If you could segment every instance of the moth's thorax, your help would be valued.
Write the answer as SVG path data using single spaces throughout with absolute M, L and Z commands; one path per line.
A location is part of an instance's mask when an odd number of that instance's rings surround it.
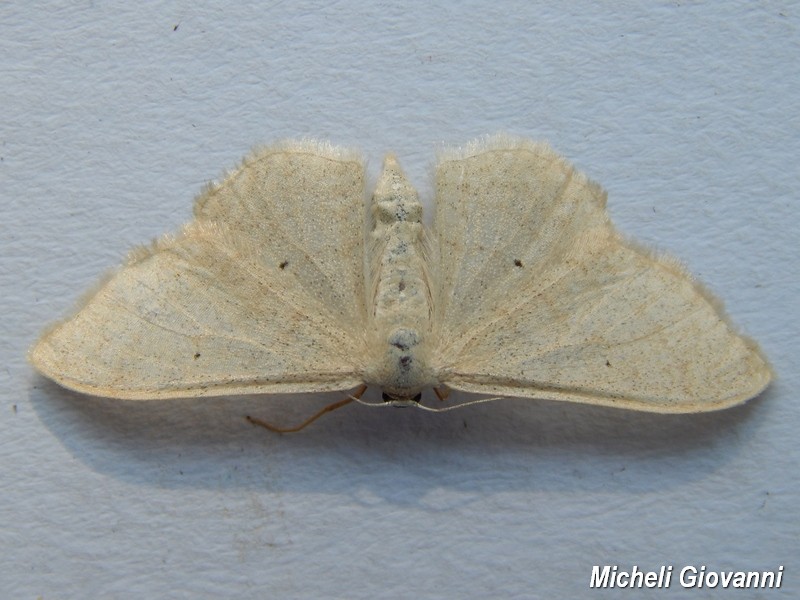
M 371 267 L 372 288 L 374 292 L 370 346 L 371 355 L 366 375 L 367 383 L 382 387 L 385 393 L 400 400 L 414 398 L 422 389 L 435 383 L 428 361 L 428 337 L 430 329 L 431 301 L 430 286 L 422 247 L 423 243 L 422 206 L 415 191 L 403 175 L 395 159 L 390 156 L 385 160 L 383 173 L 377 184 L 372 206 L 374 225 L 369 246 L 377 255 L 368 257 Z

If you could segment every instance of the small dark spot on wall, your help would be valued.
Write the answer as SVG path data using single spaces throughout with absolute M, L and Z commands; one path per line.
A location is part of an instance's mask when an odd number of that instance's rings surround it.
M 517 267 L 521 268 L 523 265 L 520 259 L 514 259 L 514 265 Z
M 202 354 L 198 352 L 194 354 L 194 358 L 195 360 L 198 359 L 201 355 Z
M 607 359 L 606 361 L 606 365 L 607 367 L 611 367 L 611 365 L 609 361 Z
M 279 268 L 282 270 L 283 270 L 288 266 L 289 262 L 285 260 L 279 264 Z
M 405 290 L 406 286 L 405 281 L 403 280 L 401 280 L 398 285 L 398 290 L 402 292 L 403 291 Z
M 173 27 L 173 31 L 177 31 L 179 27 L 179 24 L 175 24 Z

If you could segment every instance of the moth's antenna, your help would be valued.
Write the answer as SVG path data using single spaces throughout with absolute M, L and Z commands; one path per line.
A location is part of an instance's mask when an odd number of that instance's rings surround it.
M 507 399 L 507 397 L 493 397 L 489 398 L 483 398 L 458 404 L 451 406 L 440 408 L 434 408 L 418 403 L 409 403 L 409 405 L 425 411 L 434 412 L 443 412 L 465 407 L 471 405 L 480 404 L 493 401 Z M 392 402 L 383 402 L 377 403 L 367 402 L 353 396 L 349 396 L 350 399 L 362 405 L 375 408 L 393 406 Z
M 359 394 L 359 397 L 349 396 L 349 398 L 361 405 L 373 408 L 388 407 L 393 405 L 388 402 L 380 402 L 374 403 L 365 401 L 361 399 Z
M 500 400 L 507 399 L 507 397 L 493 397 L 489 398 L 483 398 L 458 404 L 451 406 L 439 408 L 435 408 L 419 404 L 414 405 L 419 409 L 431 412 L 444 412 L 472 405 L 480 404 Z

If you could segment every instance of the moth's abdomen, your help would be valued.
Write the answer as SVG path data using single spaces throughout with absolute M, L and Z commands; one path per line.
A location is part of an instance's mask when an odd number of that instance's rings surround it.
M 398 324 L 423 320 L 427 322 L 429 317 L 430 293 L 424 258 L 419 251 L 421 224 L 402 223 L 390 228 L 375 275 L 377 282 L 373 308 L 373 312 L 377 320 L 388 320 Z
M 387 156 L 382 175 L 377 185 L 372 207 L 375 225 L 371 234 L 374 243 L 369 245 L 379 256 L 368 257 L 372 268 L 370 275 L 374 290 L 370 344 L 370 363 L 365 378 L 367 383 L 381 387 L 388 395 L 396 399 L 410 399 L 433 383 L 427 352 L 431 313 L 431 300 L 430 285 L 422 249 L 423 227 L 421 222 L 422 208 L 416 193 L 404 177 L 395 159 Z

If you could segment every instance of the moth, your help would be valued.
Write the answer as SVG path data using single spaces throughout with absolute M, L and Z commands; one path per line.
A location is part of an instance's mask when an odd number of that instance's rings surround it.
M 736 405 L 760 393 L 771 380 L 770 366 L 754 342 L 736 333 L 715 299 L 672 258 L 661 257 L 621 237 L 607 217 L 605 192 L 544 144 L 498 135 L 441 153 L 435 172 L 435 222 L 430 232 L 422 223 L 422 203 L 393 156 L 388 155 L 370 201 L 365 202 L 365 164 L 357 153 L 314 141 L 289 142 L 258 150 L 219 183 L 209 185 L 196 200 L 193 219 L 179 233 L 132 252 L 123 266 L 102 284 L 75 314 L 47 330 L 29 354 L 39 372 L 71 390 L 99 396 L 136 400 L 240 394 L 351 391 L 351 395 L 314 416 L 360 398 L 366 385 L 381 388 L 386 404 L 421 406 L 421 392 L 433 388 L 442 399 L 449 388 L 492 396 L 559 400 L 663 413 L 712 411 Z

